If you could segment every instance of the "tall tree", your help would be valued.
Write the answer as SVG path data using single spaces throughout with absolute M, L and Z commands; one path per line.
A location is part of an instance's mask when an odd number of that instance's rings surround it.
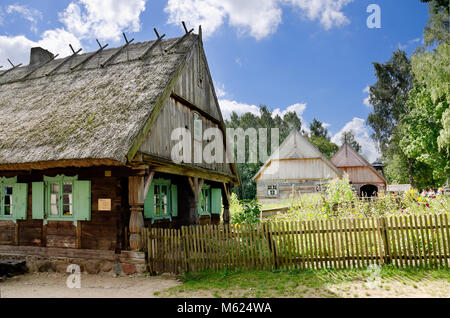
M 273 116 L 273 112 L 265 105 L 261 105 L 259 108 L 259 116 L 255 115 L 252 113 L 245 113 L 240 116 L 233 112 L 231 115 L 230 120 L 226 120 L 225 123 L 228 128 L 241 128 L 245 130 L 249 128 L 253 128 L 257 130 L 260 128 L 264 128 L 268 129 L 267 139 L 268 143 L 267 153 L 270 153 L 271 149 L 270 141 L 271 139 L 271 128 L 279 128 L 280 132 L 280 145 L 293 129 L 300 130 L 301 128 L 301 120 L 295 112 L 286 113 L 282 119 L 279 115 Z M 237 194 L 240 199 L 254 199 L 256 196 L 256 184 L 252 179 L 254 176 L 264 163 L 260 162 L 254 163 L 238 163 L 236 164 L 241 180 L 241 185 L 233 189 L 233 192 Z M 248 149 L 246 149 L 246 158 L 248 158 Z
M 332 142 L 331 142 L 329 138 L 319 137 L 313 136 L 315 135 L 311 135 L 309 139 L 310 142 L 320 151 L 329 159 L 330 159 L 336 154 L 339 149 L 339 146 Z
M 369 98 L 370 102 L 373 106 L 373 111 L 369 115 L 367 121 L 368 125 L 373 129 L 372 139 L 376 142 L 388 166 L 391 161 L 395 160 L 397 166 L 408 166 L 409 183 L 414 185 L 414 161 L 406 155 L 399 146 L 400 134 L 398 123 L 407 111 L 406 105 L 413 83 L 413 78 L 411 72 L 411 64 L 405 51 L 398 50 L 393 53 L 393 56 L 385 63 L 373 63 L 377 80 L 375 84 L 370 87 L 370 94 Z M 403 163 L 396 162 L 404 159 Z M 389 183 L 393 181 L 388 178 Z
M 397 127 L 397 123 L 406 111 L 405 104 L 408 98 L 408 95 L 412 87 L 411 67 L 410 62 L 405 52 L 401 50 L 396 50 L 390 60 L 385 63 L 373 63 L 377 79 L 376 83 L 370 87 L 370 102 L 373 106 L 373 112 L 369 114 L 367 121 L 368 125 L 375 131 L 372 137 L 378 144 L 382 153 L 385 155 L 389 146 L 389 142 Z
M 450 110 L 449 106 L 450 102 L 450 71 L 449 66 L 450 60 L 449 1 L 430 0 L 421 2 L 428 2 L 430 19 L 424 29 L 425 46 L 417 50 L 411 58 L 412 74 L 414 78 L 414 88 L 409 95 L 406 105 L 408 109 L 401 122 L 402 136 L 400 143 L 401 148 L 408 156 L 426 167 L 431 171 L 426 178 L 421 178 L 421 182 L 436 186 L 450 183 Z
M 450 37 L 449 22 L 450 24 L 449 15 L 449 0 L 420 0 L 421 2 L 428 3 L 429 13 L 430 19 L 428 20 L 424 30 L 424 35 L 425 43 L 427 47 L 440 44 L 438 43 L 449 43 Z
M 310 124 L 309 129 L 310 127 L 311 136 L 327 138 L 328 136 L 328 131 L 323 125 L 323 123 L 315 118 L 314 118 L 312 123 Z
M 356 140 L 353 132 L 351 131 L 353 130 L 351 130 L 343 132 L 341 138 L 341 143 L 344 144 L 346 143 L 350 145 L 353 149 L 359 153 L 361 150 L 361 146 Z
M 330 159 L 337 152 L 339 148 L 337 145 L 330 141 L 328 130 L 324 126 L 322 122 L 314 118 L 312 123 L 309 125 L 310 130 L 309 141 L 325 155 Z

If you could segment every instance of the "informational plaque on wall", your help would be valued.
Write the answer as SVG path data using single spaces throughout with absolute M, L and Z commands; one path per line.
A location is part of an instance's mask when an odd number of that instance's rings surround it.
M 111 211 L 111 199 L 107 199 L 101 198 L 102 199 L 98 199 L 98 210 L 101 211 Z

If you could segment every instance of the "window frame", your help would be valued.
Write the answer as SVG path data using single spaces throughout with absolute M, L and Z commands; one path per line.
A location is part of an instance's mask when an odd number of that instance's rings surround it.
M 267 187 L 267 195 L 270 197 L 277 197 L 279 193 L 278 190 L 278 184 L 268 184 Z M 273 193 L 272 195 L 271 191 L 275 191 L 274 195 Z
M 75 199 L 74 190 L 75 181 L 78 181 L 78 175 L 72 176 L 58 175 L 54 177 L 43 176 L 44 188 L 44 193 L 45 219 L 52 221 L 72 221 L 76 220 L 74 207 L 75 203 Z M 72 200 L 71 204 L 72 208 L 72 214 L 68 215 L 64 215 L 63 208 L 64 204 L 63 199 L 64 194 L 63 190 L 63 186 L 65 182 L 70 182 L 72 185 Z M 58 182 L 60 191 L 59 192 L 58 205 L 59 215 L 51 215 L 51 184 L 53 184 Z
M 170 179 L 166 179 L 158 178 L 160 179 L 155 179 L 152 181 L 153 193 L 153 202 L 152 202 L 154 209 L 152 220 L 161 220 L 168 219 L 172 220 L 172 211 L 173 213 L 172 202 L 171 181 Z M 161 187 L 165 185 L 167 188 L 167 213 L 157 215 L 156 212 L 156 204 L 155 199 L 156 201 L 155 188 L 156 186 Z M 161 209 L 161 206 L 162 202 L 161 201 L 159 205 Z
M 0 220 L 14 220 L 14 208 L 13 201 L 14 191 L 13 189 L 13 193 L 10 196 L 10 207 L 13 207 L 10 209 L 10 213 L 9 215 L 5 215 L 5 209 L 6 205 L 5 202 L 5 198 L 4 187 L 9 186 L 10 186 L 14 189 L 14 184 L 18 183 L 17 182 L 17 177 L 8 178 L 4 177 L 0 177 Z
M 203 186 L 200 192 L 198 203 L 198 211 L 200 215 L 211 215 L 212 213 L 212 199 L 211 186 L 209 185 L 203 185 Z M 204 211 L 202 207 L 202 201 L 205 194 L 207 194 L 208 201 L 207 204 L 207 211 Z

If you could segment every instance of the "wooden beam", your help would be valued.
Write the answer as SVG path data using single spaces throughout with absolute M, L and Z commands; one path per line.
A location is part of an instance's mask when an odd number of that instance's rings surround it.
M 58 53 L 51 58 L 45 62 L 43 63 L 42 63 L 29 72 L 25 75 L 19 79 L 19 81 L 24 80 L 32 74 L 37 70 L 42 67 L 49 63 L 55 59 L 60 55 Z
M 57 160 L 36 162 L 32 163 L 28 163 L 8 164 L 0 165 L 0 170 L 43 170 L 52 168 L 79 167 L 104 166 L 125 166 L 125 165 L 117 161 L 110 159 L 75 159 L 71 160 Z
M 82 226 L 80 221 L 77 221 L 76 232 L 76 247 L 77 249 L 81 249 L 82 244 L 81 243 Z
M 189 101 L 183 97 L 174 92 L 171 93 L 171 98 L 183 105 L 197 112 L 204 117 L 216 124 L 219 125 L 219 128 L 222 128 L 220 124 L 222 123 L 217 119 L 194 104 Z
M 81 47 L 78 51 L 74 51 L 73 47 L 69 44 L 70 47 L 73 53 L 70 57 L 66 58 L 58 65 L 50 71 L 49 72 L 45 74 L 45 76 L 49 76 L 59 69 L 60 68 L 65 64 L 76 56 L 78 55 L 78 53 L 82 51 L 82 49 Z
M 15 229 L 14 242 L 16 246 L 19 246 L 19 236 L 20 226 L 18 221 L 16 221 L 15 224 Z
M 99 65 L 103 68 L 115 58 L 127 47 L 134 41 L 134 38 L 129 41 L 128 40 L 125 34 L 126 33 L 122 33 L 124 38 L 126 42 L 127 43 L 120 48 L 105 61 Z
M 236 185 L 237 179 L 235 176 L 219 172 L 213 171 L 198 167 L 185 164 L 177 164 L 170 160 L 163 158 L 157 157 L 143 153 L 140 153 L 144 155 L 142 159 L 145 164 L 152 166 L 152 170 L 156 172 L 166 173 L 179 175 L 191 177 L 197 177 L 217 182 L 230 182 Z
M 145 201 L 145 197 L 146 198 L 150 187 L 155 173 L 154 171 L 151 171 L 149 175 L 145 178 L 144 193 L 144 199 Z
M 180 38 L 168 48 L 164 51 L 167 52 L 169 52 L 171 50 L 187 38 L 187 36 L 188 36 L 192 33 L 194 29 L 191 29 Z
M 98 40 L 96 40 L 100 48 L 95 52 L 93 53 L 89 56 L 84 59 L 74 66 L 70 68 L 72 72 L 74 70 L 81 65 L 85 63 L 95 56 L 96 55 L 104 50 L 109 44 L 102 46 Z
M 162 40 L 166 35 L 167 34 L 163 34 L 161 37 L 158 32 L 156 28 L 154 28 L 154 31 L 157 37 L 157 40 L 153 42 L 151 46 L 144 51 L 139 57 L 140 60 L 142 60 L 146 58 L 149 53 L 153 51 L 154 48 L 160 44 Z M 162 51 L 162 48 L 161 49 Z
M 194 195 L 196 194 L 196 186 L 194 184 L 193 179 L 192 177 L 188 177 L 188 180 L 191 190 Z

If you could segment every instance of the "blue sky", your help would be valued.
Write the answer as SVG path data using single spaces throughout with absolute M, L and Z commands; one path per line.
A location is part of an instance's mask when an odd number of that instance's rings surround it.
M 30 47 L 40 45 L 62 56 L 70 53 L 67 43 L 84 48 L 84 52 L 97 49 L 95 38 L 116 47 L 122 43 L 121 31 L 126 31 L 129 38 L 134 37 L 138 42 L 154 39 L 153 26 L 171 38 L 182 34 L 181 20 L 185 20 L 189 27 L 195 27 L 197 32 L 198 24 L 202 24 L 204 32 L 204 46 L 223 112 L 226 117 L 233 110 L 240 112 L 255 111 L 257 105 L 264 104 L 282 115 L 287 109 L 297 111 L 306 126 L 314 117 L 326 123 L 334 141 L 338 140 L 343 130 L 352 129 L 363 147 L 363 153 L 370 161 L 377 158 L 377 150 L 369 138 L 370 130 L 364 123 L 372 107 L 364 101 L 368 95 L 365 88 L 375 82 L 372 61 L 384 62 L 389 59 L 393 51 L 399 47 L 411 54 L 422 42 L 422 32 L 428 17 L 426 5 L 414 0 L 183 0 L 69 0 L 11 1 L 5 0 L 0 3 L 0 65 L 8 68 L 7 57 L 16 63 L 28 63 Z M 365 23 L 370 14 L 365 11 L 372 2 L 381 7 L 381 29 L 369 29 Z

